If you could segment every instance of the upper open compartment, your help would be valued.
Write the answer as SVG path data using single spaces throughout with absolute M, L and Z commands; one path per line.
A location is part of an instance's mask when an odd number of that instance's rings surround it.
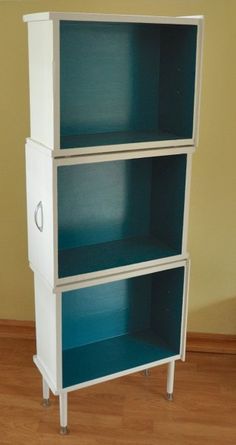
M 130 16 L 117 16 L 98 14 L 83 14 L 47 13 L 26 16 L 25 20 L 29 22 L 29 39 L 31 94 L 31 138 L 56 151 L 55 156 L 63 156 L 124 150 L 196 145 L 201 49 L 201 17 L 189 18 Z
M 60 145 L 62 149 L 145 142 L 187 140 L 192 139 L 193 126 L 196 44 L 197 26 L 155 24 L 61 21 L 60 26 Z

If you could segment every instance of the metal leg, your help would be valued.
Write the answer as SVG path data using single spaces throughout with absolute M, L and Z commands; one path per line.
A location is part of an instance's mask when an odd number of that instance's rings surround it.
M 68 426 L 67 428 L 68 416 L 67 414 L 68 410 L 68 405 L 67 401 L 68 399 L 66 391 L 65 393 L 61 393 L 59 396 L 60 408 L 60 434 L 62 434 L 64 435 L 69 433 Z
M 42 382 L 43 398 L 42 404 L 45 408 L 46 407 L 50 406 L 50 402 L 49 397 L 50 394 L 49 387 L 45 379 L 43 378 L 42 377 Z
M 171 361 L 169 364 L 168 362 L 167 380 L 167 399 L 169 400 L 173 400 L 173 394 L 174 380 L 175 362 L 176 361 Z

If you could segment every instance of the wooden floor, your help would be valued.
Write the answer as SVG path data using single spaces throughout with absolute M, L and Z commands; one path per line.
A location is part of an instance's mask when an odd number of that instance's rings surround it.
M 156 367 L 148 378 L 139 373 L 78 391 L 69 394 L 69 421 L 70 433 L 67 437 L 58 435 L 59 427 L 58 398 L 52 396 L 52 406 L 44 409 L 41 405 L 41 379 L 38 372 L 32 362 L 32 356 L 35 351 L 34 340 L 0 338 L 0 445 L 7 445 L 42 445 L 147 445 L 236 445 L 236 355 L 231 355 L 200 353 L 188 353 L 186 363 L 178 362 L 176 367 L 175 396 L 173 403 L 165 400 L 166 366 Z

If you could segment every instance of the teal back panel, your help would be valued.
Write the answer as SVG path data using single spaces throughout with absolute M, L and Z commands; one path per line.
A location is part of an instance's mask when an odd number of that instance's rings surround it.
M 161 46 L 159 96 L 160 101 L 159 106 L 160 111 L 159 116 L 159 124 L 163 132 L 176 134 L 178 137 L 187 138 L 192 138 L 193 122 L 194 98 L 195 74 L 196 44 L 197 32 L 197 26 L 179 26 L 167 25 L 161 29 Z
M 62 21 L 60 25 L 60 55 L 61 63 L 60 74 L 61 118 L 61 136 L 65 135 L 97 133 L 152 130 L 157 128 L 158 120 L 158 101 L 159 51 L 159 27 L 151 25 L 135 24 L 83 22 L 72 22 Z
M 63 350 L 77 347 L 123 335 L 152 330 L 164 343 L 177 352 L 179 351 L 182 309 L 184 274 L 184 267 L 178 268 L 133 278 L 62 293 L 62 336 Z
M 59 233 L 59 249 L 95 244 L 132 237 L 148 235 L 150 223 L 151 181 L 152 162 L 148 159 L 139 160 L 119 161 L 62 167 L 58 167 L 58 211 Z
M 145 159 L 110 162 L 58 167 L 58 228 L 59 250 L 137 237 L 153 236 L 177 251 L 181 251 L 185 187 L 186 155 L 173 155 L 162 157 Z
M 183 299 L 184 273 L 184 267 L 174 269 L 165 271 L 153 275 L 152 286 L 151 321 L 151 325 L 154 332 L 177 354 L 180 352 L 181 328 L 181 323 Z
M 60 100 L 61 144 L 62 148 L 140 141 L 185 138 L 192 137 L 197 26 L 118 23 L 76 22 L 60 21 Z
M 137 331 L 145 330 L 150 326 L 151 291 L 151 282 L 149 277 L 145 276 L 133 279 L 117 281 L 112 283 L 90 287 L 62 293 L 62 335 L 63 350 L 80 346 Z

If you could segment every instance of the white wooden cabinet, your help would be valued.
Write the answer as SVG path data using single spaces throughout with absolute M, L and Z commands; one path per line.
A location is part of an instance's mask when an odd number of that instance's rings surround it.
M 175 360 L 185 358 L 185 347 L 189 269 L 189 258 L 186 247 L 192 154 L 197 144 L 202 44 L 202 17 L 161 17 L 66 13 L 35 13 L 24 17 L 29 30 L 29 62 L 31 134 L 26 143 L 27 209 L 29 262 L 35 276 L 35 296 L 37 353 L 34 360 L 43 378 L 43 392 L 44 404 L 48 404 L 49 388 L 60 397 L 60 411 L 61 433 L 67 433 L 67 395 L 69 391 L 163 364 L 168 363 L 167 389 L 168 399 L 172 399 Z

